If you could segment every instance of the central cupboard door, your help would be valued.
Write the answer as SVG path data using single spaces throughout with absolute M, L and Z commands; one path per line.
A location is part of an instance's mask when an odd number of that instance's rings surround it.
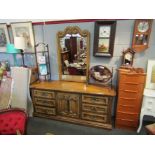
M 64 93 L 59 93 L 61 92 L 57 93 L 57 111 L 58 115 L 66 116 L 75 118 L 79 118 L 79 103 L 80 105 L 79 101 L 80 102 L 79 96 L 78 94 Z

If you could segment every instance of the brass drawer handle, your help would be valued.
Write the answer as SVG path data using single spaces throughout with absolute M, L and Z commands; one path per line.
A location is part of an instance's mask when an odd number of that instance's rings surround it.
M 96 111 L 97 111 L 96 107 L 91 107 L 91 110 Z
M 96 120 L 96 116 L 90 116 L 91 119 Z
M 95 97 L 91 98 L 94 100 L 99 100 Z

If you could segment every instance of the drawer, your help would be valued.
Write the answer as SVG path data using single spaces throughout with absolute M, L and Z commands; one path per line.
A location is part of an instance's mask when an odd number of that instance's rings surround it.
M 143 91 L 144 87 L 144 84 L 128 84 L 122 83 L 124 84 L 119 84 L 119 90 L 133 91 L 139 92 Z
M 146 107 L 151 106 L 153 108 L 154 107 L 155 109 L 155 98 L 151 97 L 144 96 L 143 99 L 143 103 L 145 106 Z
M 140 111 L 141 105 L 141 100 L 137 99 L 131 98 L 120 97 L 118 100 L 118 107 L 120 110 L 120 108 L 124 110 L 122 111 L 124 111 L 126 107 L 128 112 L 129 109 L 129 112 L 133 112 L 133 110 L 136 112 Z
M 46 99 L 40 98 L 34 98 L 35 105 L 47 106 L 52 107 L 56 105 L 55 102 L 55 100 Z
M 118 111 L 117 114 L 117 116 L 116 117 L 120 119 L 126 119 L 133 120 L 137 121 L 139 118 L 139 114 L 137 113 L 132 113 L 122 112 Z
M 56 115 L 56 111 L 55 108 L 49 108 L 37 106 L 35 106 L 35 112 L 45 114 L 52 115 Z
M 75 100 L 75 101 L 79 100 L 79 95 L 78 94 L 66 93 L 62 93 L 58 92 L 57 95 L 57 99 L 61 99 L 62 101 L 62 99 L 67 100 Z
M 82 110 L 84 111 L 96 113 L 107 114 L 108 110 L 108 107 L 106 106 L 99 106 L 86 104 L 82 104 Z
M 82 119 L 93 121 L 98 122 L 102 122 L 106 123 L 107 121 L 107 115 L 98 115 L 90 113 L 82 112 Z
M 120 72 L 119 83 L 121 84 L 125 83 L 126 84 L 141 84 L 145 83 L 145 75 L 131 74 L 121 74 Z
M 143 95 L 137 92 L 139 91 L 137 91 L 123 90 L 122 90 L 120 90 L 118 94 L 120 98 L 121 97 L 124 98 L 122 97 L 127 98 L 135 99 L 140 98 L 138 97 Z
M 119 107 L 118 105 L 117 111 L 125 112 L 129 113 L 127 112 L 137 112 L 137 113 L 141 110 L 139 109 L 138 111 L 138 108 L 134 106 L 130 105 L 123 105 L 119 104 Z
M 145 115 L 150 115 L 154 116 L 154 114 L 155 112 L 154 112 L 152 107 L 148 106 L 150 107 L 146 107 L 144 110 Z
M 96 96 L 86 95 L 82 95 L 82 102 L 93 104 L 97 104 L 108 105 L 108 102 L 109 98 L 108 97 Z
M 117 120 L 116 118 L 116 125 L 126 126 L 131 127 L 137 127 L 138 125 L 138 120 L 134 121 L 136 120 L 128 119 L 122 119 L 118 118 Z
M 55 93 L 51 91 L 37 90 L 33 90 L 33 96 L 45 98 L 49 98 L 50 99 L 55 98 Z

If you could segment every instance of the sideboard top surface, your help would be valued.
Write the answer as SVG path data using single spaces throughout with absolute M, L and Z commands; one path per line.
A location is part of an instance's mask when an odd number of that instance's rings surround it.
M 74 92 L 81 93 L 91 94 L 102 95 L 112 96 L 116 96 L 116 92 L 115 92 L 114 88 L 108 87 L 98 86 L 92 85 L 88 85 L 85 83 L 74 82 L 62 81 L 49 81 L 51 82 L 46 81 L 44 82 L 36 82 L 31 85 L 30 88 L 35 89 L 53 90 L 60 91 Z

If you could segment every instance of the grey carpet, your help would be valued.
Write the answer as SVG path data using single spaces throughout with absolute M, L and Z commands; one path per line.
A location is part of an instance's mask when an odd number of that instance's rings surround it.
M 137 131 L 132 131 L 121 129 L 117 129 L 113 127 L 113 129 L 112 130 L 108 130 L 99 128 L 89 127 L 87 126 L 74 124 L 60 121 L 51 120 L 42 118 L 35 117 L 31 117 L 28 119 L 27 128 L 27 134 L 30 135 L 44 135 L 47 133 L 51 133 L 55 135 L 142 135 L 146 135 L 146 132 L 144 127 L 146 124 L 150 124 L 150 122 L 143 122 L 143 124 L 144 124 L 140 133 L 138 134 L 135 132 Z

